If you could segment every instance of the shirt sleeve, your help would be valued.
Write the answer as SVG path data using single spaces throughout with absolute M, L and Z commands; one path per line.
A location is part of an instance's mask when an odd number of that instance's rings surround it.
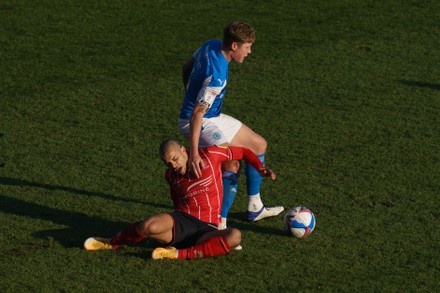
M 199 92 L 197 99 L 197 101 L 210 108 L 214 102 L 215 98 L 219 95 L 222 89 L 223 88 L 219 87 L 209 86 L 210 81 L 212 77 L 213 76 L 208 76 L 205 80 L 202 87 Z
M 204 148 L 213 157 L 214 157 L 216 161 L 222 163 L 226 161 L 239 160 L 243 159 L 257 170 L 263 169 L 264 167 L 260 160 L 252 151 L 247 148 L 230 146 L 226 147 L 216 146 L 211 146 Z
M 213 104 L 216 98 L 221 94 L 227 83 L 227 72 L 228 68 L 226 63 L 218 58 L 218 56 L 213 52 L 211 44 L 207 46 L 204 46 L 197 51 L 195 55 L 197 55 L 198 61 L 200 67 L 199 70 L 204 74 L 205 78 L 201 87 L 198 93 L 197 100 L 199 102 L 210 108 Z M 223 59 L 225 57 L 221 56 Z
M 263 169 L 264 167 L 262 163 L 258 157 L 250 150 L 248 148 L 240 147 L 229 146 L 228 148 L 231 152 L 232 158 L 232 160 L 239 160 L 243 159 L 257 170 Z

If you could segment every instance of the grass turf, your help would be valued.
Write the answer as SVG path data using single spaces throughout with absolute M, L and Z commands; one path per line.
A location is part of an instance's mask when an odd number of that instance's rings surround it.
M 439 21 L 440 6 L 437 1 L 233 1 L 208 2 L 136 1 L 11 1 L 0 3 L 1 116 L 0 121 L 0 289 L 5 292 L 30 291 L 283 291 L 433 291 L 440 285 L 439 240 L 440 138 Z M 120 251 L 88 252 L 81 249 L 82 241 L 95 234 L 106 236 L 145 216 L 172 209 L 162 174 L 164 168 L 157 155 L 158 143 L 169 137 L 181 139 L 176 123 L 183 92 L 180 80 L 180 66 L 201 43 L 208 39 L 221 37 L 222 28 L 234 18 L 249 21 L 257 29 L 257 40 L 252 53 L 242 65 L 232 64 L 224 111 L 240 119 L 267 139 L 269 143 L 267 162 L 278 174 L 278 182 L 263 184 L 263 198 L 267 205 L 281 204 L 287 208 L 301 204 L 310 208 L 317 216 L 317 228 L 308 239 L 298 240 L 285 236 L 281 216 L 254 224 L 245 221 L 244 177 L 230 216 L 230 225 L 242 229 L 244 250 L 219 258 L 184 262 L 154 261 L 149 258 L 154 242 Z

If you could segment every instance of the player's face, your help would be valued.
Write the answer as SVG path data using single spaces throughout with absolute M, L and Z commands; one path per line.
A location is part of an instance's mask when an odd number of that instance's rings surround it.
M 252 43 L 244 43 L 239 46 L 237 42 L 236 44 L 235 41 L 232 45 L 233 53 L 231 54 L 232 60 L 238 63 L 242 63 L 244 60 L 244 58 L 248 56 L 251 52 Z
M 164 162 L 168 167 L 173 169 L 173 170 L 181 175 L 185 175 L 187 171 L 187 168 L 188 156 L 183 146 L 179 146 L 181 147 L 171 148 L 165 152 L 164 156 L 162 159 Z

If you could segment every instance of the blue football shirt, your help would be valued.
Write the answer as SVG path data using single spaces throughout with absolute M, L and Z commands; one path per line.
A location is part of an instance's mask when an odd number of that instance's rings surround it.
M 190 76 L 180 114 L 180 118 L 185 119 L 189 119 L 196 104 L 199 102 L 207 106 L 208 110 L 203 118 L 210 118 L 220 116 L 222 109 L 222 102 L 225 94 L 228 77 L 228 67 L 229 63 L 223 55 L 221 51 L 222 40 L 210 40 L 202 45 L 193 55 L 194 59 L 193 69 Z

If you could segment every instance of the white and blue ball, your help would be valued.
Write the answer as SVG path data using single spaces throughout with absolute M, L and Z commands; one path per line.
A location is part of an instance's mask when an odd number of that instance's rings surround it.
M 287 232 L 292 235 L 298 238 L 304 238 L 310 235 L 314 229 L 316 225 L 316 220 L 314 215 L 311 210 L 307 208 L 302 206 L 298 206 L 290 209 L 286 214 L 284 218 L 285 226 Z

